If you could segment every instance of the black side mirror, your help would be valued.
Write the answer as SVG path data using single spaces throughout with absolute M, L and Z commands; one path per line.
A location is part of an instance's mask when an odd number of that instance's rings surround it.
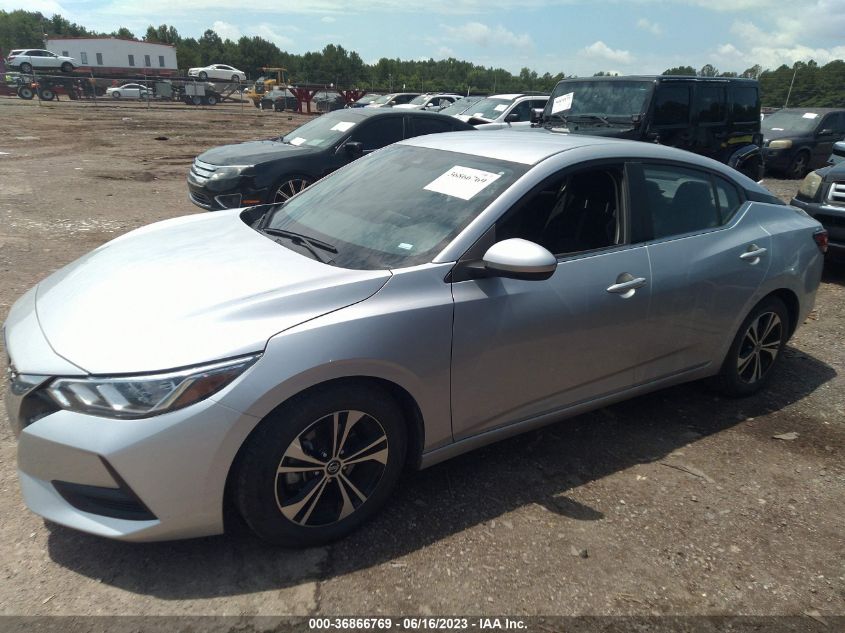
M 834 130 L 829 128 L 824 128 L 817 133 L 818 136 L 825 136 L 832 135 L 834 134 Z
M 355 158 L 359 157 L 363 155 L 363 144 L 360 142 L 348 141 L 344 146 L 345 150 L 351 157 Z
M 538 124 L 542 121 L 543 115 L 544 110 L 540 108 L 532 108 L 530 116 L 530 122 L 533 124 Z
M 506 116 L 505 121 L 509 123 L 515 122 L 519 121 L 519 114 L 515 112 L 511 112 Z

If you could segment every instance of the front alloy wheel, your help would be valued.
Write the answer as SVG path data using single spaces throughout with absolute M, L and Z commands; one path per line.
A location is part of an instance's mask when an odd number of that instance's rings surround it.
M 233 480 L 233 498 L 242 517 L 258 536 L 272 543 L 289 546 L 317 545 L 344 537 L 377 512 L 386 502 L 400 475 L 405 457 L 407 433 L 402 413 L 390 393 L 375 385 L 355 381 L 332 386 L 318 387 L 293 398 L 263 420 L 246 441 L 238 457 Z
M 310 180 L 300 177 L 294 177 L 285 180 L 281 183 L 275 192 L 273 202 L 276 203 L 283 203 L 312 184 Z

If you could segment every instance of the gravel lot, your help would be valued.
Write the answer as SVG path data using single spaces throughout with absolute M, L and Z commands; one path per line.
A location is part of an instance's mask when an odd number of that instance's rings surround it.
M 766 393 L 746 400 L 720 400 L 699 383 L 668 389 L 523 435 L 404 478 L 393 501 L 377 520 L 348 539 L 329 547 L 295 551 L 272 549 L 239 530 L 228 536 L 181 542 L 137 545 L 106 541 L 43 522 L 23 507 L 15 470 L 15 441 L 6 423 L 0 427 L 0 615 L 182 614 L 247 615 L 316 614 L 685 614 L 804 614 L 808 630 L 826 630 L 819 621 L 845 613 L 845 466 L 845 270 L 829 267 L 818 295 L 817 309 L 792 340 L 781 372 Z M 47 274 L 115 236 L 156 220 L 199 211 L 187 201 L 184 178 L 193 156 L 217 144 L 276 135 L 302 122 L 303 117 L 225 105 L 200 110 L 182 105 L 62 102 L 41 104 L 2 97 L 0 113 L 0 320 L 17 297 Z M 788 199 L 798 186 L 795 181 L 766 181 L 773 192 Z M 792 442 L 772 438 L 784 432 L 798 433 Z

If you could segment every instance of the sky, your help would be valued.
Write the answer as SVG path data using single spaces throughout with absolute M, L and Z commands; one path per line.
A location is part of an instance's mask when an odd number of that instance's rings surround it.
M 681 64 L 698 68 L 710 63 L 722 71 L 741 72 L 757 63 L 767 69 L 813 59 L 821 65 L 835 59 L 845 59 L 845 0 L 174 0 L 28 0 L 0 0 L 0 8 L 36 10 L 48 15 L 58 13 L 85 27 L 110 33 L 123 25 L 141 37 L 149 24 L 173 24 L 181 35 L 197 37 L 210 27 L 224 38 L 259 35 L 291 53 L 315 52 L 331 42 L 356 51 L 370 64 L 382 57 L 407 59 L 454 58 L 517 72 L 524 66 L 542 73 L 588 76 L 600 71 L 628 74 L 653 74 Z

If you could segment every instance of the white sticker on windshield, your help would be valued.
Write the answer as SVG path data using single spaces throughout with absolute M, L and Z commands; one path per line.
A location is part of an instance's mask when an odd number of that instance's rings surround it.
M 499 178 L 501 174 L 497 174 L 476 169 L 459 166 L 455 166 L 423 188 L 423 189 L 466 200 L 469 200 L 486 187 Z
M 306 142 L 306 139 L 301 137 L 294 137 L 290 142 L 291 145 L 298 146 Z
M 774 131 L 784 131 L 784 128 L 774 127 L 771 129 Z
M 412 244 L 404 243 L 400 243 L 399 245 L 398 243 L 398 248 L 405 250 L 410 250 L 414 247 L 413 246 Z
M 496 105 L 494 109 L 498 112 L 502 112 L 506 110 L 508 106 L 508 104 L 498 104 L 500 105 Z
M 343 132 L 347 131 L 356 124 L 353 122 L 340 121 L 333 126 L 330 130 Z
M 553 100 L 553 104 L 551 112 L 553 114 L 562 111 L 571 109 L 572 104 L 574 95 L 574 92 L 571 92 L 557 97 Z
M 472 117 L 482 117 L 483 115 L 483 113 L 479 112 L 477 112 L 473 114 Z
M 804 114 L 803 113 L 803 118 L 810 119 L 814 119 L 820 116 L 816 113 L 808 112 Z

